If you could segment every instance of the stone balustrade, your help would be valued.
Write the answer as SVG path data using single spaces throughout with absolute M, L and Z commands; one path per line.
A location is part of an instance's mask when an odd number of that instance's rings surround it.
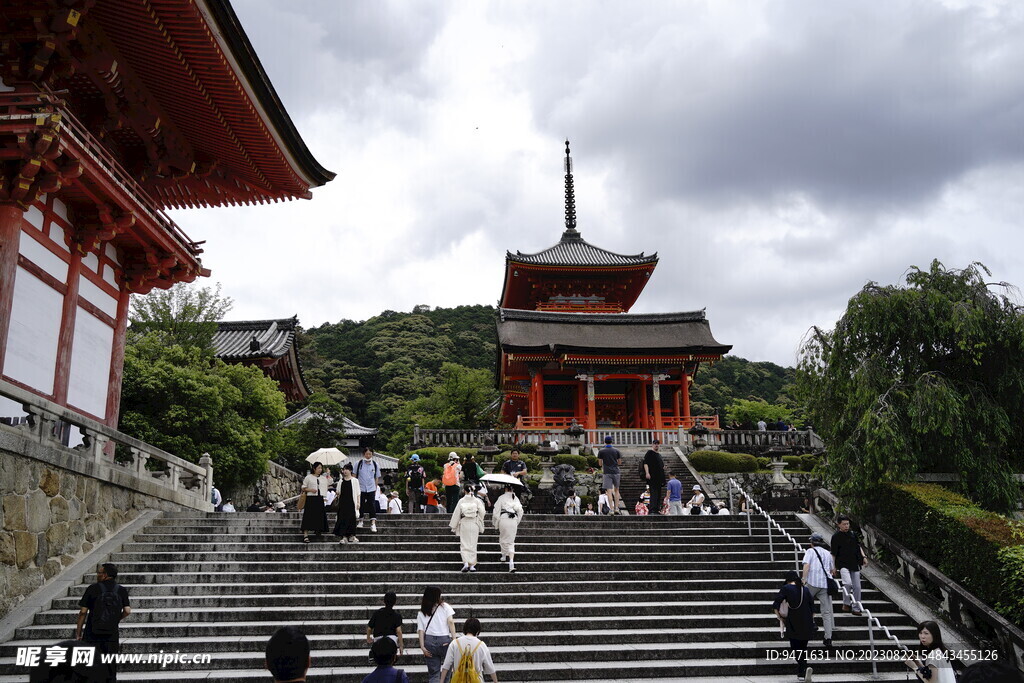
M 24 414 L 16 420 L 17 424 L 0 424 L 0 611 L 1 617 L 28 595 L 124 526 L 144 510 L 212 510 L 209 497 L 213 470 L 209 456 L 204 456 L 198 466 L 0 380 L 0 395 L 23 406 Z M 68 432 L 68 424 L 82 431 L 82 444 L 71 449 L 59 437 Z M 115 462 L 113 455 L 115 448 L 126 462 Z

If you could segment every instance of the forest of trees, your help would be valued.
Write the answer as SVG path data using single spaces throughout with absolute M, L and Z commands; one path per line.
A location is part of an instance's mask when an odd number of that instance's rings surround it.
M 300 358 L 310 390 L 325 393 L 341 406 L 346 415 L 362 425 L 380 428 L 379 449 L 394 451 L 402 450 L 409 440 L 411 425 L 459 427 L 490 426 L 496 415 L 484 409 L 497 397 L 494 376 L 498 358 L 494 307 L 481 305 L 439 309 L 420 305 L 408 313 L 388 311 L 362 322 L 347 320 L 308 329 L 300 337 Z M 739 398 L 786 406 L 798 420 L 800 413 L 793 398 L 794 370 L 766 362 L 753 362 L 731 356 L 711 366 L 702 366 L 692 389 L 693 414 L 720 414 L 724 419 L 727 407 Z

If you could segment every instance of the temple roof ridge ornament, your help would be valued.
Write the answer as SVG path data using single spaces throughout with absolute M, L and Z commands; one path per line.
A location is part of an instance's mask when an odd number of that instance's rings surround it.
M 562 237 L 562 241 L 573 240 L 582 240 L 582 237 L 576 228 L 577 224 L 576 219 L 574 189 L 572 171 L 572 159 L 570 153 L 570 142 L 566 138 L 565 145 L 566 150 L 565 167 L 565 223 L 566 229 Z
M 565 229 L 559 242 L 548 248 L 535 253 L 507 252 L 506 260 L 525 264 L 549 266 L 594 266 L 598 267 L 617 266 L 656 265 L 658 261 L 657 252 L 647 256 L 643 251 L 637 254 L 621 254 L 597 247 L 584 240 L 578 229 L 575 202 L 572 158 L 570 152 L 570 144 L 568 138 L 565 143 L 566 148 L 565 165 Z

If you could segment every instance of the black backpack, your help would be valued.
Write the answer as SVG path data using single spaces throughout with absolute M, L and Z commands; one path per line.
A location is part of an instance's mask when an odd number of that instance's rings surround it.
M 98 636 L 111 636 L 116 634 L 123 610 L 123 605 L 119 593 L 119 586 L 113 581 L 104 581 L 100 584 L 100 594 L 96 599 L 91 609 L 92 616 L 91 627 L 92 634 Z M 107 584 L 111 584 L 109 590 Z
M 640 462 L 638 468 L 638 473 L 639 477 L 642 481 L 646 481 L 646 473 L 644 468 L 646 459 L 646 455 Z
M 416 465 L 409 468 L 407 475 L 408 483 L 410 487 L 415 488 L 421 487 L 423 483 L 422 470 L 420 466 Z

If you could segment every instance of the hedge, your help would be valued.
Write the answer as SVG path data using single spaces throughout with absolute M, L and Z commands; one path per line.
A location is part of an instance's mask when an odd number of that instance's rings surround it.
M 1024 623 L 1024 540 L 1015 534 L 1019 525 L 1002 515 L 982 509 L 967 498 L 935 484 L 889 484 L 879 487 L 876 496 L 882 529 L 891 536 L 955 581 L 963 585 L 1006 617 L 1019 625 Z
M 520 452 L 520 459 L 527 464 L 528 471 L 533 472 L 541 470 L 541 457 L 536 455 L 529 454 Z M 503 452 L 496 457 L 496 465 L 492 471 L 496 473 L 502 472 L 502 466 L 504 462 L 510 459 L 510 452 Z
M 554 456 L 553 461 L 556 464 L 566 464 L 570 465 L 578 472 L 586 470 L 589 465 L 588 460 L 585 456 L 579 455 L 573 455 L 558 455 Z
M 692 453 L 688 457 L 694 468 L 701 472 L 720 473 L 752 472 L 758 469 L 758 462 L 754 455 L 703 450 Z

